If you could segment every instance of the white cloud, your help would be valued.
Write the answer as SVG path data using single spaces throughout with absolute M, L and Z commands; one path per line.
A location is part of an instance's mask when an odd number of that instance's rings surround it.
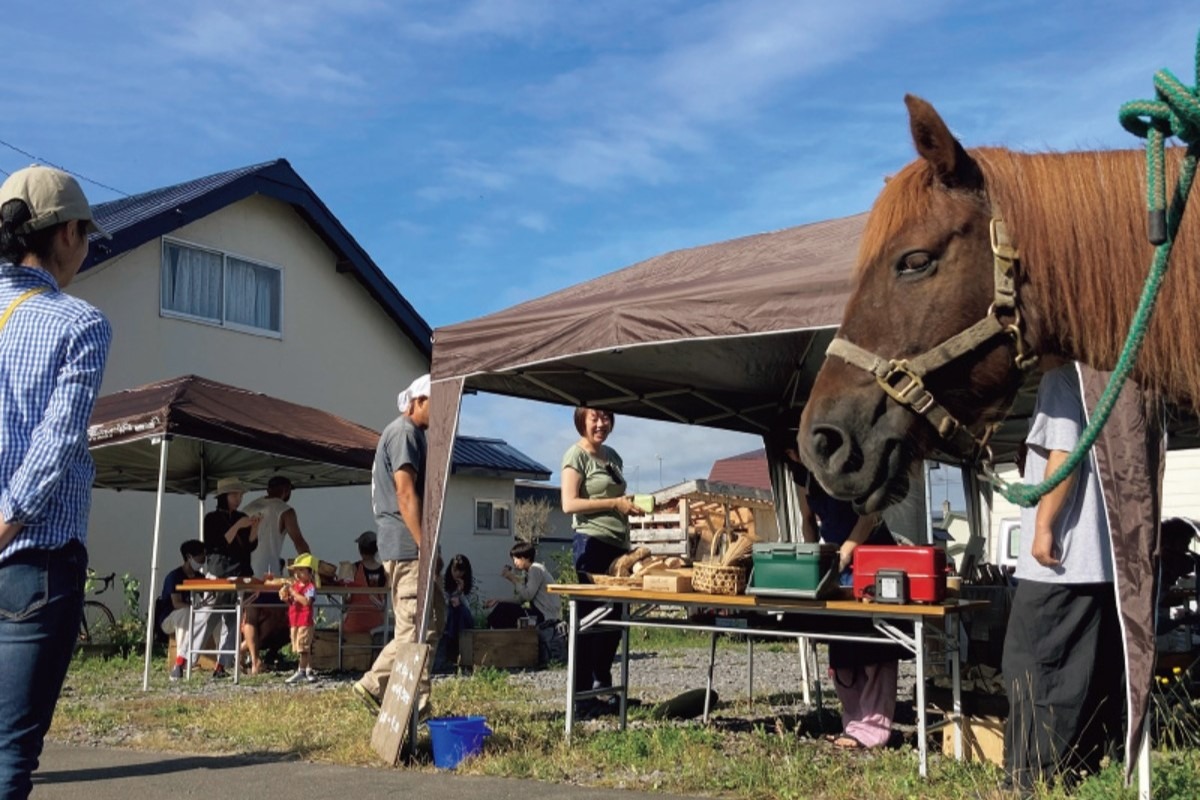
M 443 9 L 447 6 L 438 2 L 421 7 L 421 19 L 403 23 L 401 30 L 408 37 L 415 40 L 441 43 L 468 38 L 519 38 L 532 35 L 551 22 L 557 10 L 556 4 L 548 0 L 475 0 L 464 5 L 452 6 L 453 12 L 434 20 L 435 12 Z
M 627 182 L 655 183 L 676 177 L 675 156 L 709 150 L 712 136 L 731 128 L 750 127 L 779 93 L 835 64 L 847 62 L 878 44 L 897 24 L 911 25 L 915 19 L 936 9 L 937 4 L 925 4 L 918 10 L 900 4 L 800 3 L 784 0 L 712 3 L 665 21 L 660 30 L 649 32 L 660 47 L 641 57 L 617 51 L 526 90 L 526 109 L 544 119 L 561 124 L 545 140 L 526 147 L 520 153 L 523 162 L 545 170 L 565 184 L 601 189 Z
M 515 222 L 520 226 L 539 233 L 544 233 L 549 230 L 550 224 L 546 215 L 538 212 L 528 212 L 517 215 Z

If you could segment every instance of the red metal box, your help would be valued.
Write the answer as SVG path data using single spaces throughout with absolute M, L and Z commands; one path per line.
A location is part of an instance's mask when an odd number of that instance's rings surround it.
M 930 546 L 895 546 L 861 545 L 854 550 L 853 561 L 853 592 L 855 598 L 871 597 L 874 592 L 876 573 L 880 570 L 903 571 L 907 577 L 909 601 L 921 603 L 939 603 L 945 598 L 946 558 L 944 549 Z

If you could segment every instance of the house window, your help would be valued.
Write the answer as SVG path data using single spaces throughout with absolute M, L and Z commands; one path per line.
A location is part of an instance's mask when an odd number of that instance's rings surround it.
M 511 510 L 510 505 L 507 501 L 487 500 L 476 500 L 476 533 L 510 533 L 511 529 L 510 516 Z
M 227 327 L 277 335 L 281 333 L 282 273 L 280 268 L 253 262 L 221 252 L 164 240 L 161 279 L 160 307 L 164 315 L 200 320 Z

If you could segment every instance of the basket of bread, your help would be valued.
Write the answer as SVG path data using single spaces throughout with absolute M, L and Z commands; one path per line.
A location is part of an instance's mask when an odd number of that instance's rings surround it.
M 589 574 L 593 583 L 603 586 L 641 587 L 645 573 L 659 569 L 682 568 L 688 563 L 683 558 L 654 555 L 648 547 L 640 546 L 611 562 L 606 575 Z
M 748 582 L 749 567 L 753 546 L 753 537 L 747 534 L 738 535 L 730 544 L 730 532 L 724 528 L 718 534 L 712 537 L 709 560 L 696 562 L 693 566 L 692 587 L 695 592 L 719 595 L 738 595 L 744 593 Z M 719 549 L 722 542 L 728 543 L 722 554 Z

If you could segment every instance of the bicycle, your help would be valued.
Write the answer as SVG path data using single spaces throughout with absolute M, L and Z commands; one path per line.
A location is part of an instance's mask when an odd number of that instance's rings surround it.
M 102 640 L 107 630 L 115 625 L 116 619 L 112 611 L 102 602 L 97 600 L 85 599 L 81 619 L 78 642 L 86 644 Z M 98 595 L 108 590 L 115 581 L 115 572 L 100 578 L 90 566 L 87 571 L 87 580 L 85 586 L 85 593 Z M 96 589 L 91 588 L 96 582 L 100 582 L 100 588 Z

